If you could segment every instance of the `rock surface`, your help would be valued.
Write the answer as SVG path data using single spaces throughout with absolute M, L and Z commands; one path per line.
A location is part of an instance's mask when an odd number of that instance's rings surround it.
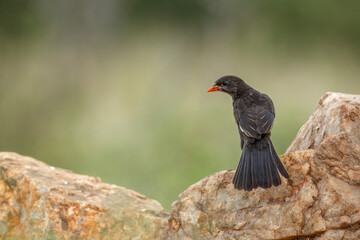
M 338 93 L 332 93 L 328 92 L 319 100 L 319 105 L 307 122 L 302 126 L 297 135 L 289 147 L 286 152 L 292 152 L 310 149 L 317 149 L 324 140 L 332 140 L 327 138 L 332 135 L 341 134 L 345 134 L 354 139 L 359 139 L 360 133 L 360 126 L 359 122 L 360 110 L 360 95 L 354 95 Z
M 167 228 L 167 222 L 168 214 L 157 201 L 148 199 L 144 196 L 131 190 L 101 182 L 98 178 L 75 174 L 69 171 L 52 167 L 34 159 L 13 153 L 0 153 L 0 239 L 140 239 L 160 239 L 163 231 Z
M 179 200 L 173 203 L 171 214 L 165 211 L 159 203 L 131 190 L 101 182 L 98 178 L 78 175 L 66 170 L 51 167 L 34 159 L 13 153 L 0 153 L 0 239 L 174 239 L 329 239 L 360 239 L 360 96 L 335 93 L 328 93 L 320 100 L 320 104 L 309 120 L 301 129 L 286 153 L 281 158 L 290 175 L 290 180 L 283 179 L 283 185 L 269 189 L 256 189 L 249 192 L 235 190 L 231 182 L 235 171 L 223 171 L 207 177 L 191 186 L 181 194 Z

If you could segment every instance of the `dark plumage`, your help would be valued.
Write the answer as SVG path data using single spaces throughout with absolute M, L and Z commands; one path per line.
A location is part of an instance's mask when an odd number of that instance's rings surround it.
M 241 79 L 235 76 L 224 76 L 217 80 L 208 90 L 208 92 L 215 91 L 220 91 L 228 93 L 233 99 L 233 111 L 240 135 L 242 152 L 240 160 L 235 174 L 233 180 L 234 185 L 236 189 L 243 189 L 249 191 L 257 187 L 268 188 L 272 186 L 277 186 L 281 184 L 281 180 L 278 171 L 286 178 L 290 178 L 288 174 L 277 154 L 270 139 L 271 131 L 275 116 L 274 106 L 272 100 L 265 94 L 259 92 L 248 85 Z

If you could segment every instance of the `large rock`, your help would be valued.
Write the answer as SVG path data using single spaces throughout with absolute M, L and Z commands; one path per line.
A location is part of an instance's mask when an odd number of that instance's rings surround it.
M 281 159 L 291 175 L 289 180 L 284 179 L 281 186 L 268 189 L 258 189 L 248 192 L 235 190 L 231 182 L 235 171 L 225 171 L 217 173 L 204 179 L 188 188 L 173 205 L 169 223 L 171 228 L 168 237 L 172 239 L 292 239 L 301 237 L 315 239 L 360 239 L 360 111 L 360 96 L 334 93 L 327 93 L 321 100 L 319 106 L 310 119 L 301 129 L 298 135 L 291 145 L 287 154 L 282 155 Z
M 102 183 L 98 178 L 75 174 L 69 171 L 52 167 L 34 159 L 13 153 L 0 153 L 0 239 L 137 239 L 160 239 L 167 226 L 168 214 L 157 201 L 148 199 L 137 192 L 113 185 Z
M 354 95 L 338 93 L 326 93 L 321 99 L 317 108 L 306 123 L 302 126 L 297 135 L 287 150 L 287 152 L 292 152 L 310 149 L 316 149 L 326 140 L 332 140 L 330 136 L 341 135 L 345 135 L 356 140 L 356 144 L 359 145 L 360 131 L 360 125 L 359 121 L 360 111 L 360 95 Z
M 360 99 L 360 95 L 355 95 L 336 93 L 327 93 L 321 99 L 317 108 L 308 121 L 300 130 L 290 146 L 286 152 L 293 152 L 308 149 L 315 149 L 325 165 L 328 171 L 334 176 L 344 181 L 354 185 L 360 186 Z
M 34 159 L 13 153 L 0 153 L 0 239 L 7 239 L 180 239 L 328 239 L 360 239 L 360 96 L 334 93 L 327 93 L 321 100 L 319 106 L 309 120 L 301 129 L 286 154 L 280 156 L 290 175 L 290 180 L 283 179 L 283 185 L 266 189 L 256 189 L 249 192 L 235 190 L 231 182 L 235 171 L 223 171 L 210 176 L 189 187 L 173 205 L 171 215 L 162 208 L 159 203 L 131 190 L 101 182 L 98 178 L 78 175 L 66 170 L 51 167 Z

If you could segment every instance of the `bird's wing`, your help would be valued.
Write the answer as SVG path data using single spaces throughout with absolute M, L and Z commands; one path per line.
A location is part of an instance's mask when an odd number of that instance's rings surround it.
M 258 113 L 257 124 L 257 132 L 261 134 L 265 134 L 270 133 L 273 125 L 275 115 L 272 113 L 267 109 L 263 109 Z
M 239 120 L 238 124 L 239 126 L 239 130 L 243 132 L 248 138 L 260 139 L 262 134 L 266 134 L 270 132 L 272 128 L 274 120 L 274 114 L 269 111 L 268 109 L 258 106 L 249 109 L 243 114 Z

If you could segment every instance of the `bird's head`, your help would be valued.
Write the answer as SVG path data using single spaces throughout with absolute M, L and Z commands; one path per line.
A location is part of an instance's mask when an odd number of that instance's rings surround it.
M 228 75 L 222 77 L 215 81 L 215 82 L 207 91 L 207 92 L 220 91 L 227 93 L 233 97 L 234 96 L 238 93 L 239 94 L 241 94 L 241 92 L 246 90 L 250 88 L 249 87 L 243 80 L 238 77 L 230 75 Z

